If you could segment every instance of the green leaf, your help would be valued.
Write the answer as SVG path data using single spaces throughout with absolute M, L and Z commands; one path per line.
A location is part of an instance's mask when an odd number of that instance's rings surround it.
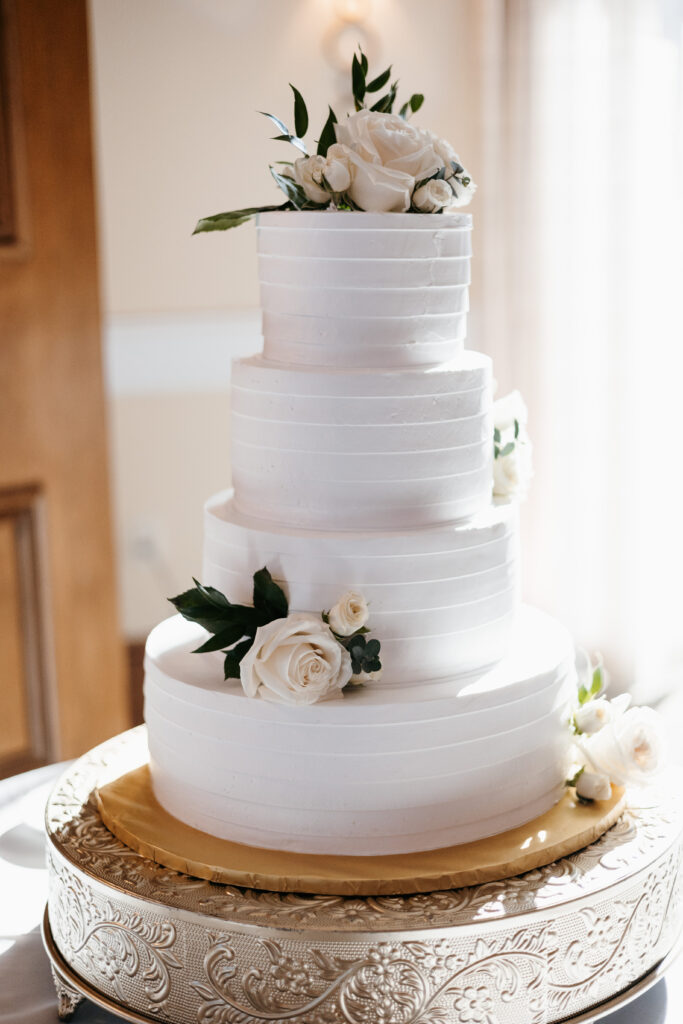
M 510 454 L 514 451 L 515 445 L 514 441 L 508 441 L 505 445 L 499 452 L 499 457 L 505 457 Z
M 206 653 L 226 649 L 241 639 L 246 635 L 243 626 L 238 623 L 229 625 L 229 626 L 214 635 L 198 648 L 193 651 L 193 653 Z M 248 635 L 253 639 L 253 632 Z
M 308 201 L 303 188 L 291 178 L 285 175 L 281 175 L 270 165 L 270 172 L 278 186 L 285 194 L 292 205 L 298 210 L 302 210 Z
M 330 105 L 329 113 L 318 142 L 317 151 L 318 155 L 326 156 L 330 146 L 336 142 L 336 135 L 334 126 L 337 122 L 336 116 Z
M 273 579 L 267 568 L 265 567 L 255 573 L 253 579 L 254 583 L 253 598 L 255 609 L 268 615 L 267 622 L 275 619 L 284 618 L 288 615 L 288 603 L 286 595 L 282 589 Z
M 365 651 L 368 657 L 372 658 L 379 654 L 380 648 L 380 641 L 374 638 L 367 641 L 365 645 Z
M 219 591 L 215 588 L 202 585 L 197 579 L 193 577 L 193 581 L 198 592 L 206 601 L 210 605 L 220 610 L 224 610 L 232 606 L 230 601 Z
M 309 119 L 306 105 L 300 92 L 290 83 L 290 87 L 294 95 L 294 119 L 296 136 L 302 138 L 306 134 L 308 127 Z
M 406 119 L 409 111 L 412 113 L 416 113 L 422 105 L 424 101 L 424 94 L 413 94 L 407 102 L 402 105 L 399 113 L 402 118 Z
M 285 209 L 290 205 L 286 203 L 281 205 L 271 205 L 247 208 L 222 213 L 199 219 L 192 235 L 204 232 L 227 230 L 244 224 L 258 213 Z
M 578 688 L 578 699 L 580 705 L 584 705 L 590 698 L 590 694 L 588 690 L 582 685 Z
M 240 663 L 245 654 L 249 651 L 253 644 L 253 638 L 249 638 L 234 646 L 231 650 L 227 652 L 224 662 L 224 679 L 235 678 L 240 679 Z
M 272 121 L 281 133 L 287 136 L 291 136 L 292 134 L 289 129 L 284 122 L 274 115 L 263 111 L 259 111 L 262 115 L 266 117 Z
M 392 85 L 388 93 L 379 99 L 370 109 L 373 111 L 385 113 L 391 113 L 396 96 L 398 85 L 398 80 L 392 84 Z
M 367 68 L 367 62 L 361 50 L 361 58 L 366 62 L 366 68 L 364 71 L 362 63 L 354 53 L 352 61 L 352 91 L 354 99 L 355 108 L 358 112 L 363 106 L 363 102 L 366 90 L 365 80 L 365 76 Z
M 598 664 L 593 672 L 592 681 L 589 693 L 591 697 L 596 697 L 601 692 L 604 687 L 604 672 L 602 664 Z
M 366 84 L 366 92 L 374 92 L 378 91 L 386 85 L 389 80 L 392 68 L 390 65 L 385 71 L 370 82 Z
M 499 428 L 494 428 L 494 442 L 498 444 L 500 443 L 501 439 L 501 433 Z
M 519 422 L 516 418 L 514 421 L 514 436 L 515 440 L 517 440 L 519 436 L 519 431 L 520 429 Z
M 579 769 L 571 779 L 566 779 L 566 785 L 571 787 L 575 787 L 580 777 L 583 773 L 585 769 L 585 765 Z
M 368 71 L 368 59 L 360 46 L 359 47 L 359 51 L 361 59 L 361 65 L 364 76 L 366 76 Z

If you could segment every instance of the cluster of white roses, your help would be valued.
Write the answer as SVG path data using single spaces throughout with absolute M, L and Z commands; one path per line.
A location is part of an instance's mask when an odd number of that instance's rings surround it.
M 352 637 L 364 631 L 369 617 L 368 605 L 363 595 L 356 592 L 347 592 L 324 616 L 311 613 L 293 613 L 284 618 L 276 619 L 257 629 L 253 644 L 240 662 L 241 684 L 247 696 L 296 705 L 308 705 L 341 696 L 343 688 L 350 684 L 357 685 L 380 676 L 381 670 L 354 673 L 351 655 L 340 638 Z
M 519 392 L 515 391 L 495 401 L 493 414 L 494 430 L 493 496 L 498 498 L 525 497 L 533 474 L 532 461 L 532 446 L 527 433 L 527 408 Z
M 368 212 L 406 212 L 411 209 L 426 213 L 436 213 L 448 208 L 466 205 L 477 190 L 450 144 L 430 131 L 412 126 L 400 115 L 360 109 L 335 126 L 337 142 L 329 146 L 326 155 L 305 156 L 297 159 L 287 173 L 298 183 L 311 203 L 322 204 L 345 197 L 361 210 Z
M 575 731 L 574 737 L 576 762 L 581 765 L 571 781 L 579 797 L 585 800 L 607 800 L 611 795 L 611 784 L 622 786 L 646 782 L 662 768 L 665 758 L 665 745 L 660 715 L 649 707 L 630 707 L 630 697 L 626 694 L 608 700 L 603 696 L 607 678 L 600 662 L 594 665 L 584 651 L 578 651 L 577 656 L 577 671 L 579 679 L 579 703 L 573 711 L 572 724 Z

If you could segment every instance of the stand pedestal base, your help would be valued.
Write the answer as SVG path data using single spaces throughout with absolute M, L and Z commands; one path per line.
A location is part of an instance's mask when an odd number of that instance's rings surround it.
M 69 1013 L 69 993 L 85 994 L 129 1020 L 242 1024 L 288 1021 L 301 1024 L 439 1024 L 492 1021 L 498 1024 L 551 1024 L 565 1019 L 596 1020 L 654 982 L 669 963 L 681 926 L 681 819 L 674 784 L 662 785 L 653 796 L 630 794 L 628 811 L 605 835 L 584 850 L 521 876 L 464 888 L 404 896 L 349 897 L 267 892 L 205 881 L 165 868 L 129 849 L 103 826 L 92 791 L 146 761 L 145 731 L 139 728 L 95 749 L 63 775 L 48 804 L 50 891 L 46 945 L 60 980 L 63 1011 Z

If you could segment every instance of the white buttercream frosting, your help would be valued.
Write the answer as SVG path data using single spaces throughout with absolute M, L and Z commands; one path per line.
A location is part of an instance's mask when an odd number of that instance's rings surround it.
M 236 681 L 224 682 L 216 658 L 189 653 L 204 634 L 178 617 L 163 622 L 149 637 L 146 656 L 145 715 L 148 725 L 153 781 L 157 797 L 168 811 L 195 828 L 248 844 L 318 853 L 401 853 L 470 841 L 522 823 L 551 806 L 559 794 L 565 775 L 568 738 L 566 702 L 574 686 L 572 644 L 565 630 L 542 613 L 524 608 L 509 656 L 492 671 L 443 683 L 417 698 L 415 690 L 367 686 L 350 692 L 344 699 L 301 708 L 248 699 Z
M 460 353 L 466 333 L 468 299 L 471 221 L 470 215 L 364 214 L 326 212 L 322 214 L 271 213 L 259 216 L 257 228 L 265 357 L 304 365 L 385 367 L 438 364 Z
M 381 639 L 384 670 L 380 686 L 422 686 L 427 680 L 453 676 L 488 666 L 502 657 L 510 636 L 519 592 L 517 518 L 515 505 L 489 508 L 468 521 L 424 529 L 391 532 L 315 531 L 285 527 L 244 516 L 227 492 L 216 496 L 206 505 L 203 582 L 216 587 L 237 603 L 251 603 L 253 573 L 265 565 L 286 591 L 292 611 L 328 610 L 343 592 L 351 589 L 363 594 L 369 604 L 373 633 Z
M 237 505 L 244 514 L 289 525 L 320 529 L 396 529 L 442 522 L 472 515 L 490 501 L 492 472 L 491 366 L 487 356 L 468 352 L 430 372 L 420 368 L 384 372 L 283 367 L 258 357 L 235 361 L 233 373 L 232 440 L 232 473 Z

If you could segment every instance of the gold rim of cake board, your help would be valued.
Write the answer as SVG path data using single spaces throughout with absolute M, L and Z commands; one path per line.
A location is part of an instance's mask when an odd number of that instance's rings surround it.
M 48 907 L 46 906 L 41 923 L 41 934 L 44 947 L 53 969 L 62 981 L 81 995 L 106 1010 L 133 1024 L 158 1024 L 158 1018 L 144 1014 L 113 1000 L 75 972 L 61 954 L 55 943 L 50 926 Z M 642 977 L 609 999 L 577 1015 L 563 1019 L 562 1024 L 593 1024 L 631 1003 L 648 991 L 664 978 L 683 950 L 683 938 L 681 938 L 667 955 Z
M 551 810 L 523 825 L 487 839 L 424 853 L 371 857 L 312 855 L 261 849 L 219 839 L 184 824 L 164 810 L 154 796 L 149 765 L 142 765 L 99 788 L 96 795 L 98 809 L 105 826 L 120 840 L 141 855 L 177 872 L 214 882 L 276 892 L 295 892 L 345 896 L 406 895 L 482 884 L 516 876 L 547 865 L 592 844 L 618 820 L 625 807 L 625 791 L 615 786 L 610 800 L 587 805 L 578 803 L 568 791 Z

